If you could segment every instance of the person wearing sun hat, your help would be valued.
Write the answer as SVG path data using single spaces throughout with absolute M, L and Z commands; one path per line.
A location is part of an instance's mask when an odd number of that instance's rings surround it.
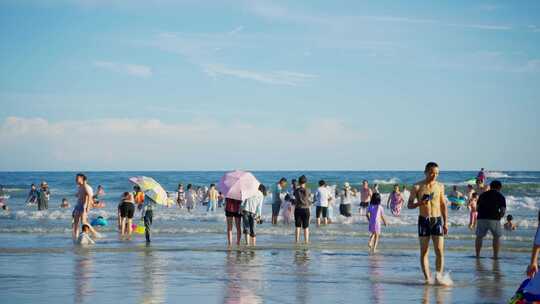
M 41 189 L 37 192 L 37 196 L 38 210 L 47 210 L 48 208 L 48 204 L 50 196 L 50 193 L 48 185 L 46 181 L 41 182 Z
M 353 198 L 355 194 L 350 185 L 348 182 L 345 182 L 343 188 L 343 189 L 340 193 L 340 201 L 341 199 L 340 208 L 340 214 L 348 218 L 352 217 L 352 204 Z

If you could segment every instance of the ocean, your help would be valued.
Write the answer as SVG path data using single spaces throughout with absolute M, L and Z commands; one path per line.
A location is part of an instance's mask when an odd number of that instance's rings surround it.
M 424 286 L 420 270 L 416 226 L 418 211 L 404 209 L 399 218 L 386 213 L 389 226 L 383 228 L 378 254 L 367 253 L 367 220 L 355 210 L 352 222 L 346 222 L 335 209 L 332 224 L 319 228 L 313 224 L 311 245 L 293 245 L 293 227 L 282 223 L 277 226 L 270 225 L 271 198 L 267 197 L 263 210 L 264 224 L 257 226 L 257 247 L 226 248 L 225 219 L 222 209 L 208 214 L 204 206 L 199 206 L 192 214 L 175 206 L 155 208 L 153 244 L 146 246 L 143 237 L 136 235 L 132 241 L 120 241 L 116 232 L 116 207 L 121 193 L 133 189 L 128 177 L 142 175 L 153 177 L 173 194 L 179 183 L 203 186 L 218 182 L 224 172 L 85 172 L 95 190 L 98 184 L 104 186 L 106 208 L 91 210 L 90 219 L 101 215 L 109 221 L 109 225 L 99 230 L 106 236 L 89 249 L 76 246 L 71 242 L 71 209 L 59 208 L 62 198 L 67 198 L 73 207 L 75 200 L 75 172 L 0 172 L 0 182 L 8 195 L 9 212 L 0 211 L 0 303 L 30 303 L 48 299 L 56 303 L 156 303 L 194 301 L 202 303 L 347 303 L 360 301 L 370 303 L 408 302 L 413 303 L 504 303 L 510 298 L 523 279 L 537 225 L 538 203 L 540 199 L 540 172 L 488 172 L 488 181 L 495 179 L 502 181 L 508 207 L 507 214 L 512 214 L 519 229 L 503 234 L 501 258 L 497 261 L 491 260 L 491 239 L 485 240 L 482 260 L 474 258 L 474 234 L 467 226 L 469 218 L 467 209 L 449 211 L 449 234 L 446 239 L 446 268 L 454 282 L 454 287 Z M 254 175 L 269 187 L 283 176 L 289 180 L 305 173 L 313 190 L 319 178 L 341 187 L 345 181 L 358 188 L 363 179 L 378 184 L 385 203 L 393 184 L 409 185 L 423 178 L 423 172 L 403 171 L 254 171 Z M 37 211 L 35 207 L 24 204 L 31 182 L 36 184 L 47 180 L 52 193 L 48 211 Z M 457 184 L 463 192 L 465 181 L 475 177 L 476 171 L 442 171 L 439 178 L 448 188 Z M 435 265 L 432 253 L 430 265 Z

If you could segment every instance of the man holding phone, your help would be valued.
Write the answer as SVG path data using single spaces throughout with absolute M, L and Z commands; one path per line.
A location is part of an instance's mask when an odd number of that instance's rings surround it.
M 438 182 L 439 168 L 436 163 L 430 162 L 425 167 L 425 179 L 415 184 L 412 188 L 408 203 L 408 209 L 414 209 L 419 208 L 418 229 L 420 244 L 420 260 L 423 273 L 427 284 L 431 281 L 431 276 L 428 255 L 430 239 L 432 240 L 436 256 L 436 281 L 440 283 L 439 276 L 442 276 L 444 265 L 444 235 L 448 233 L 447 218 L 447 207 L 445 202 L 444 185 Z

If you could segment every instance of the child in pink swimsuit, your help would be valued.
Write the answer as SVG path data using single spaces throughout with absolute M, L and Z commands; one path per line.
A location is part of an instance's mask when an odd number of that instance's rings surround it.
M 386 227 L 386 221 L 383 214 L 383 207 L 380 205 L 381 201 L 381 197 L 379 193 L 373 193 L 366 215 L 368 219 L 369 225 L 369 231 L 371 234 L 369 240 L 368 246 L 371 252 L 376 252 L 377 247 L 381 231 L 381 221 Z
M 399 185 L 396 184 L 393 191 L 389 196 L 387 204 L 387 208 L 389 208 L 394 216 L 400 216 L 400 214 L 403 204 L 404 200 L 402 195 L 400 191 Z

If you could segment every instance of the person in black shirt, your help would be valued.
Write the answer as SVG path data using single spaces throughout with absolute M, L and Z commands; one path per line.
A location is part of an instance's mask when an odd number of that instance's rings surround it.
M 500 181 L 495 180 L 490 183 L 490 190 L 481 194 L 477 203 L 477 209 L 478 213 L 477 220 L 476 239 L 475 243 L 476 251 L 476 258 L 480 257 L 480 253 L 482 246 L 482 242 L 488 231 L 490 231 L 493 237 L 493 258 L 497 260 L 500 246 L 500 237 L 502 233 L 500 220 L 504 216 L 506 209 L 506 201 L 504 196 L 500 192 L 502 185 Z

